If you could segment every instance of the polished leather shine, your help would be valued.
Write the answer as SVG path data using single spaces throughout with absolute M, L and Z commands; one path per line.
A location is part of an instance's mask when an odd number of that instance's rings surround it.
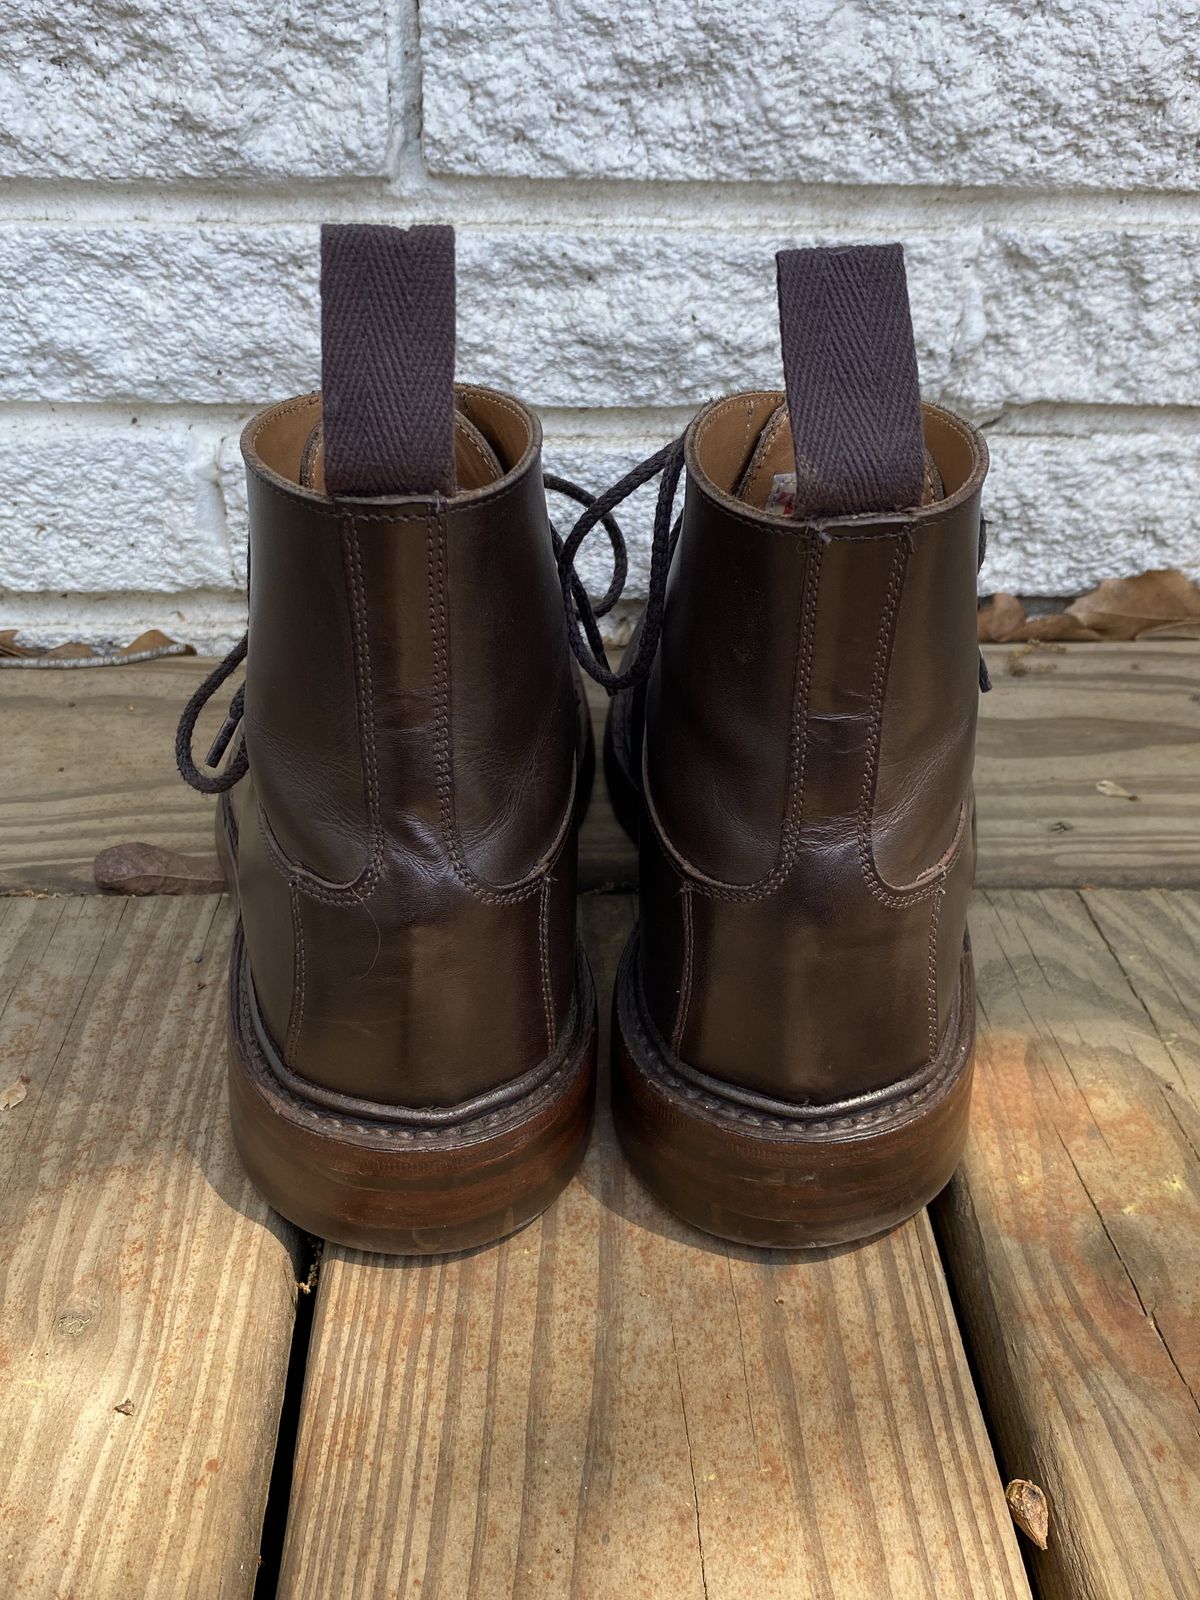
M 396 1108 L 451 1108 L 488 1096 L 555 1056 L 576 995 L 575 820 L 579 767 L 577 703 L 541 479 L 539 425 L 519 403 L 490 391 L 459 387 L 457 410 L 508 469 L 495 481 L 454 494 L 337 501 L 300 484 L 301 459 L 321 410 L 315 394 L 271 408 L 252 421 L 242 438 L 250 485 L 251 607 L 244 728 L 250 773 L 225 802 L 257 1020 L 287 1074 L 336 1097 Z M 513 616 L 521 617 L 519 649 L 513 649 Z
M 937 1056 L 959 991 L 975 848 L 972 770 L 978 688 L 975 640 L 976 572 L 986 446 L 978 432 L 939 407 L 924 407 L 925 445 L 942 480 L 943 498 L 909 511 L 800 522 L 759 510 L 737 494 L 767 425 L 778 429 L 779 394 L 747 394 L 716 401 L 699 415 L 686 434 L 686 507 L 668 584 L 662 641 L 647 686 L 644 715 L 640 986 L 649 1020 L 673 1059 L 731 1093 L 802 1107 L 841 1103 L 915 1081 Z

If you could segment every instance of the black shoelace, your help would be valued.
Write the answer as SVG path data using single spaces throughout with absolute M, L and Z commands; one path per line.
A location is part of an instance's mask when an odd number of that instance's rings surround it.
M 550 527 L 560 577 L 571 649 L 583 669 L 613 696 L 645 679 L 657 650 L 664 620 L 666 583 L 682 520 L 674 517 L 674 504 L 684 459 L 682 435 L 646 459 L 597 497 L 557 474 L 544 474 L 545 489 L 568 497 L 585 507 L 565 541 Z M 634 492 L 661 473 L 655 513 L 647 601 L 632 659 L 622 672 L 609 668 L 599 622 L 621 600 L 628 574 L 627 544 L 612 511 Z M 176 737 L 176 761 L 184 781 L 203 794 L 220 794 L 232 788 L 249 768 L 244 742 L 224 771 L 216 771 L 238 729 L 243 715 L 245 684 L 235 692 L 226 718 L 205 758 L 206 772 L 194 761 L 193 744 L 196 725 L 208 701 L 246 658 L 248 635 L 244 636 L 192 694 L 181 716 Z M 574 565 L 584 541 L 598 524 L 605 528 L 612 552 L 613 575 L 601 600 L 592 603 Z M 981 517 L 978 565 L 983 566 L 987 544 L 986 519 Z M 980 651 L 979 680 L 981 693 L 992 688 L 987 668 Z
M 662 624 L 663 589 L 679 525 L 670 526 L 672 506 L 682 464 L 682 439 L 660 450 L 599 497 L 566 479 L 550 473 L 544 476 L 545 489 L 565 495 L 585 508 L 565 542 L 551 524 L 551 535 L 563 588 L 572 649 L 584 668 L 613 694 L 645 675 L 653 658 Z M 664 469 L 651 565 L 650 600 L 638 650 L 629 670 L 618 675 L 608 669 L 598 622 L 622 597 L 628 573 L 627 545 L 622 530 L 611 513 L 629 495 Z M 244 742 L 224 770 L 217 770 L 240 726 L 244 708 L 245 684 L 233 696 L 226 717 L 201 766 L 194 756 L 195 729 L 210 699 L 237 669 L 247 655 L 248 633 L 244 635 L 189 698 L 178 724 L 175 751 L 177 765 L 183 779 L 200 793 L 215 795 L 232 790 L 249 768 Z M 610 540 L 614 573 L 604 597 L 593 605 L 573 565 L 583 541 L 597 524 L 603 526 Z

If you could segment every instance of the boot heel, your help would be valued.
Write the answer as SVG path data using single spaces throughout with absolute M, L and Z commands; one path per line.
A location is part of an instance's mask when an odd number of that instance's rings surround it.
M 625 1153 L 641 1180 L 673 1212 L 703 1231 L 748 1245 L 806 1249 L 847 1243 L 877 1234 L 914 1214 L 943 1188 L 960 1160 L 967 1130 L 974 1046 L 974 989 L 970 950 L 964 950 L 958 993 L 939 1053 L 917 1084 L 904 1084 L 896 1095 L 827 1107 L 788 1108 L 789 1115 L 770 1115 L 697 1085 L 693 1073 L 682 1074 L 648 1023 L 641 1000 L 635 937 L 622 960 L 614 996 L 613 1099 L 617 1131 Z
M 235 1146 L 252 1181 L 274 1208 L 299 1227 L 322 1238 L 363 1250 L 409 1255 L 444 1253 L 488 1245 L 518 1230 L 544 1210 L 569 1181 L 583 1159 L 592 1123 L 595 1096 L 596 1002 L 586 961 L 580 958 L 572 1020 L 550 1069 L 531 1090 L 502 1104 L 468 1109 L 461 1119 L 431 1127 L 405 1120 L 404 1108 L 355 1104 L 353 1110 L 305 1098 L 286 1082 L 262 1046 L 255 1024 L 240 929 L 231 955 L 229 1085 Z

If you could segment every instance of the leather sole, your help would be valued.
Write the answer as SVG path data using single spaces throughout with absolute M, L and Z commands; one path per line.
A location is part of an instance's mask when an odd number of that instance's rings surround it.
M 229 1034 L 230 1112 L 235 1145 L 251 1180 L 274 1208 L 304 1230 L 342 1245 L 389 1254 L 423 1255 L 474 1248 L 497 1241 L 528 1223 L 552 1202 L 579 1167 L 590 1133 L 595 1101 L 596 1002 L 586 958 L 579 956 L 572 1026 L 558 1048 L 553 1067 L 528 1094 L 499 1106 L 433 1127 L 406 1122 L 402 1107 L 358 1104 L 356 1115 L 339 1113 L 305 1098 L 274 1069 L 254 1024 L 252 991 L 239 923 L 231 956 Z
M 624 952 L 614 993 L 613 1100 L 617 1131 L 627 1157 L 644 1184 L 678 1216 L 710 1234 L 754 1246 L 806 1248 L 843 1244 L 875 1235 L 913 1215 L 945 1186 L 959 1161 L 966 1138 L 973 1066 L 975 1003 L 972 959 L 965 947 L 954 1007 L 936 1058 L 892 1097 L 876 1095 L 827 1107 L 777 1107 L 778 1114 L 738 1103 L 671 1056 L 647 1019 L 641 998 L 636 933 Z

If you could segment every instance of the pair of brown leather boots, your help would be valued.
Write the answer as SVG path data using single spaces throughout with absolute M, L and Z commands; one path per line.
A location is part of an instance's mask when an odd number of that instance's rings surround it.
M 576 930 L 576 840 L 595 765 L 577 658 L 613 693 L 604 761 L 615 808 L 641 845 L 641 922 L 622 959 L 614 1003 L 613 1102 L 622 1144 L 640 1176 L 667 1205 L 703 1230 L 758 1245 L 809 1246 L 861 1238 L 907 1217 L 947 1182 L 966 1136 L 975 1011 L 966 912 L 974 865 L 973 746 L 980 676 L 974 627 L 986 446 L 973 427 L 920 399 L 901 248 L 786 251 L 777 258 L 786 392 L 740 393 L 709 403 L 675 442 L 598 500 L 552 478 L 587 506 L 565 543 L 548 524 L 536 417 L 508 395 L 454 383 L 454 244 L 449 228 L 331 227 L 322 232 L 322 392 L 271 406 L 246 427 L 251 559 L 249 637 L 192 698 L 177 746 L 185 778 L 219 797 L 218 844 L 239 913 L 230 974 L 230 1098 L 235 1141 L 252 1179 L 279 1211 L 312 1233 L 371 1250 L 424 1254 L 480 1245 L 517 1229 L 554 1199 L 583 1157 L 593 1113 L 598 1009 Z M 613 507 L 661 471 L 648 604 L 619 672 L 605 665 L 596 618 L 619 596 L 625 558 Z M 246 655 L 248 675 L 203 770 L 190 754 L 199 709 Z M 601 523 L 615 544 L 615 584 L 594 610 L 573 571 L 579 544 Z M 679 475 L 687 476 L 684 512 L 672 520 Z

